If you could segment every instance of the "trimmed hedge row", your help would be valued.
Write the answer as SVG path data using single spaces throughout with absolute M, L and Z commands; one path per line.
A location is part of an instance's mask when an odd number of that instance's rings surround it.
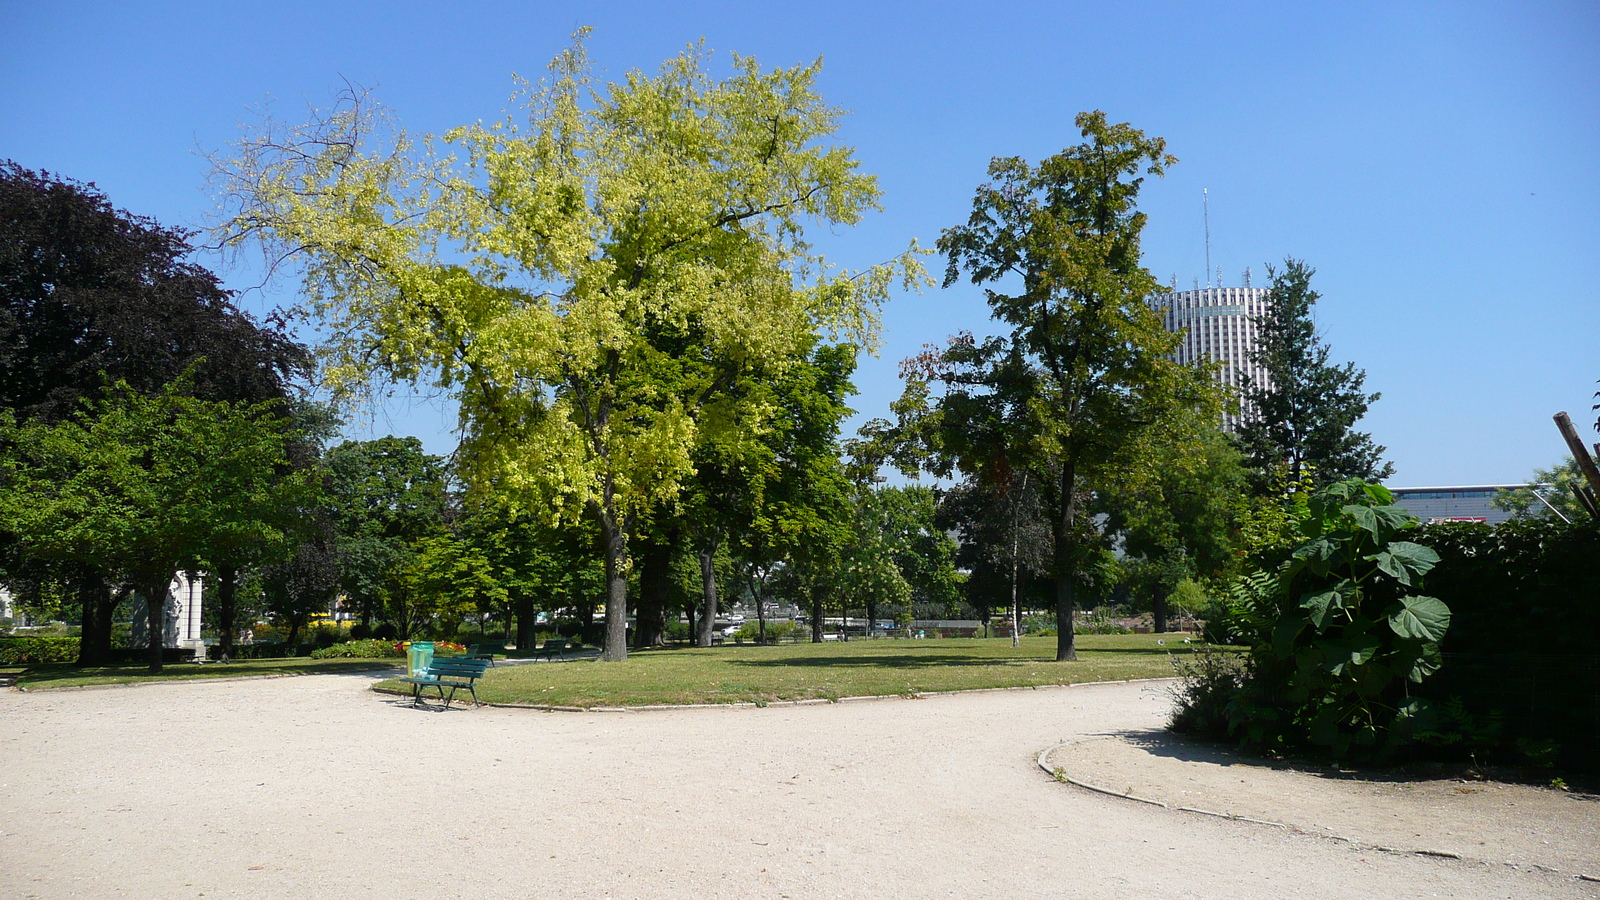
M 0 665 L 27 665 L 49 663 L 68 663 L 76 661 L 79 651 L 79 639 L 75 637 L 39 637 L 8 636 L 0 638 Z
M 1480 734 L 1467 736 L 1498 747 L 1505 755 L 1581 769 L 1600 769 L 1600 648 L 1595 627 L 1600 609 L 1600 525 L 1592 521 L 1571 523 L 1514 520 L 1492 528 L 1478 523 L 1445 523 L 1426 526 L 1415 540 L 1434 549 L 1442 560 L 1426 577 L 1425 592 L 1447 603 L 1454 617 L 1442 644 L 1445 665 L 1416 691 L 1439 702 L 1459 701 Z

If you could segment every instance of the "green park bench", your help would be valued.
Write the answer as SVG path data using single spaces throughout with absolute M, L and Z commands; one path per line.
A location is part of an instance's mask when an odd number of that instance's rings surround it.
M 541 647 L 535 652 L 535 656 L 550 659 L 559 658 L 569 647 L 569 641 L 564 638 L 547 638 Z
M 475 706 L 479 704 L 475 692 L 475 681 L 483 677 L 490 661 L 463 656 L 448 658 L 435 658 L 430 665 L 416 676 L 400 679 L 404 683 L 413 684 L 413 706 L 422 707 L 421 693 L 426 688 L 431 687 L 437 690 L 445 708 L 449 707 L 457 690 L 463 688 L 468 690 Z
M 505 648 L 503 642 L 484 642 L 471 644 L 464 658 L 489 660 L 490 666 L 494 665 L 493 660 L 495 654 L 505 654 Z

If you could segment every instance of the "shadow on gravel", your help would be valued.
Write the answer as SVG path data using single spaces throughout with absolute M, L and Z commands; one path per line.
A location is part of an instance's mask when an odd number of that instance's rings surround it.
M 1238 750 L 1233 745 L 1200 740 L 1165 731 L 1143 730 L 1105 733 L 1153 756 L 1228 767 L 1235 766 L 1301 773 L 1328 779 L 1400 784 L 1442 780 L 1491 781 L 1547 786 L 1551 776 L 1547 772 L 1497 767 L 1477 767 L 1459 762 L 1419 761 L 1388 768 L 1352 768 L 1317 759 L 1298 759 L 1262 757 Z M 1580 790 L 1569 794 L 1572 798 L 1587 801 L 1600 800 L 1600 796 L 1592 792 L 1598 786 L 1585 782 Z

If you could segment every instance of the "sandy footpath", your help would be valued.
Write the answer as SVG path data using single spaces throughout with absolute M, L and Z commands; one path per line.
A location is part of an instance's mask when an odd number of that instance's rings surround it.
M 1124 741 L 1159 730 L 1169 702 L 1164 684 L 1122 684 L 789 707 L 695 709 L 622 713 L 550 713 L 492 708 L 422 713 L 367 690 L 371 676 L 338 675 L 47 693 L 0 692 L 0 898 L 372 898 L 964 897 L 1225 898 L 1600 897 L 1600 884 L 1486 854 L 1455 859 L 1383 851 L 1306 831 L 1269 827 L 1139 804 L 1056 782 L 1036 765 L 1042 751 L 1115 736 Z M 1506 829 L 1525 827 L 1511 809 L 1495 813 Z M 1278 774 L 1230 765 L 1231 778 Z M 1564 827 L 1593 829 L 1590 817 Z

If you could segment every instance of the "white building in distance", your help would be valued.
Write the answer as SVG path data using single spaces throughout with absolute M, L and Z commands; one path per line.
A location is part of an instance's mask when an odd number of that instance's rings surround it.
M 1218 363 L 1218 379 L 1240 397 L 1247 385 L 1266 386 L 1270 382 L 1266 370 L 1252 361 L 1257 348 L 1257 319 L 1266 313 L 1271 303 L 1268 289 L 1248 287 L 1248 278 L 1245 287 L 1209 287 L 1158 294 L 1150 300 L 1152 307 L 1162 314 L 1167 331 L 1184 335 L 1173 359 L 1182 364 L 1191 365 L 1204 359 Z M 1231 433 L 1242 420 L 1242 409 L 1236 404 L 1224 411 L 1223 426 Z

